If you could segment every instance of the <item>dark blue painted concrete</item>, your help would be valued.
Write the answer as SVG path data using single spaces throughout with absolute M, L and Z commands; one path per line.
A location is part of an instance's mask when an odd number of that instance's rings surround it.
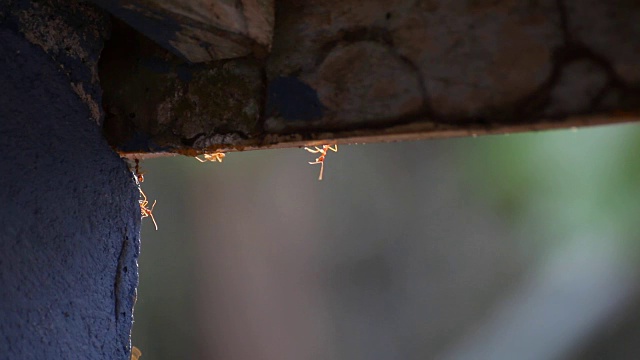
M 89 111 L 72 90 L 68 79 L 41 49 L 28 43 L 20 34 L 6 28 L 0 28 L 0 184 L 0 359 L 126 359 L 129 355 L 129 336 L 132 323 L 132 310 L 137 279 L 140 215 L 137 202 L 138 192 L 126 165 L 108 146 L 96 124 L 91 120 Z
M 322 103 L 320 102 L 316 91 L 305 83 L 294 77 L 279 77 L 269 81 L 267 92 L 266 117 L 279 117 L 285 120 L 296 121 L 310 121 L 322 118 L 324 110 Z

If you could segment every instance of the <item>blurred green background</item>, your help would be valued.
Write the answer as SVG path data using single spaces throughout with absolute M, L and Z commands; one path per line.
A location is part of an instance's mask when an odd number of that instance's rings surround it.
M 160 228 L 156 232 L 150 219 L 143 220 L 140 280 L 132 343 L 142 350 L 142 359 L 620 359 L 636 358 L 640 351 L 640 127 L 634 124 L 551 132 L 400 143 L 340 146 L 339 152 L 327 155 L 323 181 L 317 181 L 319 167 L 306 164 L 316 157 L 301 149 L 230 153 L 223 163 L 201 163 L 186 156 L 143 161 L 145 194 L 158 202 L 154 214 Z

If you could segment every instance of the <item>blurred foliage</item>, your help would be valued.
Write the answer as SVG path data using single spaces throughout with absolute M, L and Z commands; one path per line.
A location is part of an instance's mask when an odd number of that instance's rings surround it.
M 634 124 L 593 128 L 513 135 L 501 135 L 475 139 L 462 147 L 459 156 L 463 161 L 464 179 L 475 195 L 488 201 L 502 217 L 511 219 L 513 226 L 526 234 L 522 239 L 533 250 L 544 253 L 554 251 L 554 247 L 567 246 L 565 242 L 576 238 L 575 233 L 589 233 L 603 236 L 626 255 L 633 256 L 630 260 L 635 261 L 640 253 L 638 217 L 640 210 L 640 128 Z

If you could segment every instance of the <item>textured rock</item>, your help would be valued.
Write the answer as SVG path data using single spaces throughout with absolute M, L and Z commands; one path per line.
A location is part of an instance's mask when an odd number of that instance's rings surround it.
M 640 2 L 632 0 L 615 0 L 607 1 L 589 0 L 585 1 L 579 0 L 564 0 L 568 40 L 574 42 L 582 44 L 593 53 L 603 57 L 617 75 L 626 82 L 637 84 L 640 80 L 640 66 L 638 66 L 640 50 L 640 23 L 639 19 L 640 13 Z
M 138 1 L 94 0 L 92 1 L 106 9 L 175 54 L 195 63 L 246 56 L 251 54 L 265 56 L 271 46 L 274 21 L 274 7 L 273 0 L 163 0 Z
M 558 81 L 550 93 L 550 101 L 545 114 L 552 116 L 558 116 L 562 114 L 573 114 L 578 113 L 584 109 L 590 108 L 595 101 L 599 100 L 598 97 L 602 95 L 609 81 L 607 75 L 602 69 L 592 62 L 587 60 L 582 60 L 568 64 L 563 68 Z
M 546 129 L 613 122 L 638 120 L 640 111 L 640 7 L 633 0 L 590 0 L 586 2 L 563 0 L 518 1 L 508 0 L 430 0 L 424 1 L 396 0 L 345 1 L 333 0 L 280 0 L 277 5 L 271 52 L 266 60 L 260 57 L 225 62 L 224 66 L 251 64 L 251 76 L 236 77 L 235 84 L 250 91 L 211 91 L 228 100 L 215 107 L 199 107 L 199 112 L 176 105 L 193 96 L 182 90 L 192 85 L 202 89 L 205 81 L 187 80 L 160 99 L 162 110 L 131 125 L 150 138 L 135 146 L 113 143 L 122 153 L 173 152 L 188 154 L 217 150 L 235 150 L 342 142 L 385 141 Z M 175 119 L 171 138 L 156 136 L 155 129 L 168 121 L 166 113 Z M 209 76 L 206 87 L 219 89 L 230 84 Z M 250 119 L 228 109 L 239 109 L 250 103 Z M 212 62 L 204 66 L 210 69 L 219 69 L 223 63 Z M 130 82 L 126 79 L 118 85 L 108 86 L 107 93 Z M 109 108 L 119 108 L 123 103 L 107 101 Z M 219 119 L 235 117 L 240 120 L 221 123 Z M 141 138 L 130 131 L 128 138 Z M 203 104 L 201 96 L 195 103 Z
M 145 149 L 144 152 L 160 152 L 178 148 L 204 148 L 221 143 L 234 143 L 260 133 L 259 118 L 262 104 L 263 88 L 262 74 L 257 62 L 249 59 L 240 61 L 221 61 L 206 66 L 187 63 L 151 42 L 122 23 L 114 21 L 111 41 L 115 46 L 108 45 L 103 54 L 100 69 L 103 86 L 105 90 L 104 105 L 107 115 L 105 130 L 110 141 L 125 151 Z
M 413 67 L 406 63 L 390 49 L 375 42 L 364 41 L 351 44 L 341 45 L 333 48 L 319 66 L 316 72 L 309 76 L 308 83 L 318 91 L 320 101 L 328 108 L 326 117 L 340 126 L 366 123 L 402 117 L 422 110 L 424 96 L 420 81 L 420 74 L 416 73 Z M 376 76 L 372 77 L 373 72 Z

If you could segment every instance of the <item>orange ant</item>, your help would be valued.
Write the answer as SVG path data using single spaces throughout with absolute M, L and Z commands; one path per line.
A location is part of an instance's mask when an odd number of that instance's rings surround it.
M 140 172 L 139 165 L 139 159 L 135 159 L 135 172 L 134 174 L 138 183 L 140 193 L 143 199 L 139 200 L 140 209 L 142 218 L 151 217 L 154 224 L 156 230 L 158 230 L 157 224 L 152 213 L 156 203 L 155 199 L 151 209 L 147 208 L 149 202 L 148 201 L 146 196 L 140 187 L 140 183 L 144 182 L 144 178 L 143 173 Z
M 139 165 L 139 159 L 135 159 L 135 175 L 138 182 L 140 183 L 144 182 L 144 176 L 142 172 L 140 172 Z
M 155 199 L 151 209 L 147 208 L 149 202 L 148 201 L 146 196 L 142 190 L 140 188 L 140 193 L 143 198 L 144 199 L 139 200 L 139 203 L 141 211 L 141 216 L 142 218 L 151 217 L 152 220 L 154 224 L 156 230 L 158 230 L 157 224 L 153 215 L 152 212 L 155 206 L 156 202 Z
M 142 353 L 136 346 L 132 346 L 131 353 L 131 360 L 137 360 L 141 357 Z
M 338 145 L 336 144 L 332 146 L 328 145 L 324 145 L 320 148 L 316 146 L 314 148 L 304 147 L 305 150 L 311 153 L 318 153 L 321 155 L 313 162 L 309 162 L 309 164 L 321 164 L 320 174 L 318 180 L 322 180 L 323 175 L 324 161 L 328 151 L 329 150 L 336 152 L 338 151 Z
M 212 154 L 203 154 L 204 159 L 200 159 L 199 157 L 195 157 L 195 159 L 203 163 L 208 161 L 213 162 L 219 162 L 221 163 L 226 155 L 222 152 L 216 151 L 218 152 L 216 152 Z

